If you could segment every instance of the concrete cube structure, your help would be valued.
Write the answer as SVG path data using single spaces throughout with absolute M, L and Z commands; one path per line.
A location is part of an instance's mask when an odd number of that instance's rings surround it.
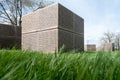
M 79 16 L 75 14 L 60 4 L 59 3 L 55 3 L 51 5 L 33 12 L 26 15 L 22 17 L 22 49 L 25 50 L 32 50 L 36 51 L 51 52 L 58 52 L 60 48 L 64 45 L 66 50 L 68 51 L 76 49 L 80 51 L 83 51 L 84 49 L 84 20 Z
M 1 24 L 0 25 L 0 48 L 12 48 L 16 46 L 16 48 L 21 48 L 21 27 L 11 25 Z
M 96 45 L 94 44 L 88 44 L 86 45 L 85 46 L 85 50 L 88 51 L 96 51 Z
M 107 43 L 100 45 L 97 49 L 97 51 L 114 51 L 114 43 Z

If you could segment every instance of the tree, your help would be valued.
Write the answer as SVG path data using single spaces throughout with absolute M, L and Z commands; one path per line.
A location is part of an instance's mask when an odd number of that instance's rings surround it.
M 115 33 L 111 32 L 108 31 L 108 32 L 103 33 L 103 37 L 101 37 L 101 40 L 100 38 L 101 43 L 109 43 L 114 42 L 115 38 Z
M 115 34 L 114 32 L 108 32 L 110 31 L 106 32 L 103 34 L 103 38 L 102 36 L 100 40 L 102 44 L 109 43 L 114 43 L 114 48 L 117 50 L 119 50 L 119 40 L 120 36 Z
M 31 0 L 2 0 L 4 1 L 0 2 L 0 18 L 1 18 L 3 22 L 9 23 L 16 26 L 20 26 L 21 28 L 21 24 L 22 20 L 21 22 L 22 15 L 24 11 L 23 12 L 23 7 L 25 9 L 29 7 L 32 7 L 36 4 Z
M 42 0 L 41 0 L 38 4 L 38 8 L 37 9 L 41 8 L 45 8 L 44 7 L 49 5 L 55 2 L 50 1 Z M 38 0 L 38 1 L 39 1 L 40 0 Z
M 2 21 L 13 25 L 16 26 L 20 26 L 21 27 L 22 20 L 21 19 L 23 14 L 26 14 L 24 13 L 29 12 L 37 9 L 42 8 L 52 3 L 50 2 L 45 2 L 45 0 L 2 0 L 2 2 L 0 2 L 0 17 Z

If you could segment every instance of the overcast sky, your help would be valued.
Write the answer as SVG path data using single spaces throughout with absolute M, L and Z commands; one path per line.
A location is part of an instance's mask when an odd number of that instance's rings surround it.
M 52 1 L 56 1 L 60 3 L 75 13 L 84 18 L 85 24 L 84 22 L 85 26 L 84 25 L 85 29 L 85 43 L 97 43 L 98 45 L 99 41 L 99 40 L 103 33 L 108 31 L 115 32 L 115 33 L 120 32 L 120 0 L 54 0 Z

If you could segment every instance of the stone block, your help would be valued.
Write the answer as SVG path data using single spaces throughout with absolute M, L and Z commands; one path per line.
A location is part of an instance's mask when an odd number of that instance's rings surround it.
M 9 25 L 4 24 L 0 24 L 0 48 L 11 48 L 15 46 L 18 48 L 22 47 L 21 46 L 21 27 Z
M 94 44 L 88 44 L 86 45 L 85 46 L 85 50 L 88 51 L 96 51 L 96 45 Z
M 49 53 L 49 52 L 53 52 L 57 51 L 58 52 L 60 48 L 64 45 L 65 45 L 65 49 L 68 51 L 72 50 L 77 49 L 81 51 L 85 50 L 84 49 L 84 20 L 80 17 L 60 4 L 58 3 L 54 3 L 56 4 L 53 4 L 44 8 L 37 10 L 22 17 L 22 47 L 23 45 L 22 49 L 24 50 L 31 49 L 29 50 L 41 51 Z

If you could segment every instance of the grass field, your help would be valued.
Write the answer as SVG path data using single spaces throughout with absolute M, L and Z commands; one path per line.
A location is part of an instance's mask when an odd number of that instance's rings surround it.
M 120 80 L 120 52 L 91 52 L 77 53 L 71 52 L 72 53 L 67 53 L 57 54 L 59 53 L 53 54 L 45 54 L 37 52 L 33 52 L 16 50 L 0 50 L 0 80 Z

